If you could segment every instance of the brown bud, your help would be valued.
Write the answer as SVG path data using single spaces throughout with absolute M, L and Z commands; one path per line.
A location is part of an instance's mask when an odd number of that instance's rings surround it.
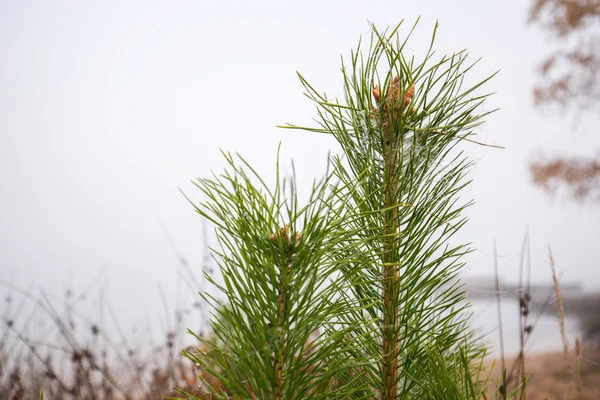
M 285 244 L 287 245 L 289 242 L 289 225 L 285 225 L 281 230 L 280 232 L 284 243 Z
M 378 111 L 378 109 L 374 107 L 373 109 L 372 107 L 370 114 L 369 112 L 369 117 L 372 119 L 374 119 L 376 114 Z
M 289 246 L 294 243 L 290 243 L 293 236 L 295 239 L 295 245 L 299 244 L 302 239 L 302 234 L 298 232 L 294 232 L 294 236 L 290 235 L 289 225 L 285 225 L 284 227 L 280 229 L 278 233 L 272 234 L 268 238 L 276 245 L 280 239 L 282 240 L 285 247 L 289 247 Z
M 404 95 L 404 107 L 407 107 L 410 102 L 412 97 L 413 97 L 415 90 L 415 86 L 416 85 L 412 84 Z
M 389 109 L 395 108 L 398 102 L 402 97 L 403 101 L 403 107 L 406 108 L 414 95 L 415 89 L 415 84 L 411 85 L 401 98 L 400 81 L 400 77 L 396 76 L 389 84 L 388 89 L 386 96 L 386 102 L 385 106 Z M 381 98 L 381 88 L 377 85 L 372 91 L 374 97 L 377 102 L 379 102 Z
M 374 97 L 377 103 L 378 102 L 380 101 L 380 87 L 377 85 L 372 91 Z

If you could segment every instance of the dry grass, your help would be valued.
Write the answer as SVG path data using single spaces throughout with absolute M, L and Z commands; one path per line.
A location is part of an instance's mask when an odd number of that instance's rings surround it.
M 165 396 L 177 396 L 172 387 L 178 387 L 204 398 L 199 385 L 198 375 L 204 375 L 193 363 L 180 355 L 181 350 L 190 339 L 186 340 L 186 325 L 190 322 L 183 319 L 184 312 L 193 308 L 175 309 L 168 325 L 158 340 L 152 340 L 149 331 L 144 329 L 139 335 L 125 334 L 108 305 L 100 302 L 101 307 L 108 308 L 110 317 L 91 320 L 81 298 L 68 291 L 64 299 L 57 300 L 44 294 L 36 295 L 9 285 L 9 291 L 0 314 L 0 398 L 13 400 L 38 399 L 40 389 L 44 388 L 46 399 L 161 399 Z
M 43 388 L 48 399 L 160 399 L 166 396 L 178 397 L 172 387 L 178 387 L 201 398 L 210 398 L 200 385 L 201 380 L 214 388 L 222 387 L 221 383 L 180 355 L 180 351 L 192 338 L 185 332 L 190 323 L 182 317 L 192 314 L 197 323 L 205 320 L 200 303 L 179 304 L 171 311 L 165 302 L 165 320 L 170 321 L 164 328 L 159 340 L 152 342 L 146 330 L 140 338 L 124 334 L 108 304 L 101 301 L 95 303 L 105 312 L 100 312 L 97 319 L 91 319 L 91 313 L 83 309 L 86 300 L 80 295 L 90 292 L 67 290 L 63 299 L 52 298 L 42 293 L 34 296 L 31 292 L 0 281 L 9 292 L 0 311 L 0 399 L 18 400 L 39 398 L 39 388 Z M 550 255 L 558 306 L 556 310 L 560 319 L 565 351 L 561 353 L 527 355 L 523 350 L 535 323 L 528 320 L 530 300 L 527 283 L 519 298 L 521 319 L 521 352 L 517 358 L 495 362 L 495 371 L 490 371 L 492 361 L 486 365 L 491 375 L 488 399 L 499 398 L 494 385 L 502 380 L 501 365 L 507 366 L 507 391 L 512 391 L 523 376 L 530 376 L 524 396 L 518 398 L 533 400 L 600 400 L 600 350 L 592 350 L 598 347 L 598 320 L 585 315 L 582 331 L 587 348 L 581 346 L 581 341 L 577 338 L 574 351 L 569 351 L 564 332 L 564 311 L 553 259 Z M 196 288 L 201 286 L 191 272 L 185 277 Z M 184 259 L 181 265 L 189 270 Z M 597 304 L 586 299 L 585 304 Z
M 181 388 L 202 398 L 208 398 L 199 385 L 199 376 L 205 375 L 190 361 L 180 355 L 182 348 L 195 352 L 187 344 L 195 342 L 186 330 L 193 325 L 199 330 L 205 328 L 206 312 L 197 300 L 197 290 L 201 284 L 185 260 L 181 257 L 182 279 L 190 284 L 190 293 L 178 295 L 167 304 L 167 299 L 161 288 L 164 310 L 160 333 L 154 334 L 151 326 L 137 326 L 137 334 L 122 327 L 102 288 L 98 291 L 90 285 L 84 288 L 68 288 L 62 297 L 51 296 L 42 290 L 23 289 L 0 279 L 0 289 L 4 298 L 0 310 L 0 398 L 13 400 L 38 399 L 42 387 L 47 399 L 161 399 L 165 396 L 177 397 L 174 387 Z M 205 380 L 214 387 L 220 385 L 207 376 Z M 201 269 L 211 273 L 210 265 L 206 264 Z
M 576 366 L 577 361 L 575 356 L 570 357 L 568 365 L 566 365 L 563 352 L 535 354 L 527 356 L 527 365 L 526 376 L 530 376 L 526 388 L 526 399 L 531 400 L 595 400 L 600 399 L 600 351 L 588 349 L 583 349 L 580 363 L 581 393 L 578 393 L 577 385 Z M 501 376 L 499 363 L 496 362 L 492 375 L 492 382 L 496 382 Z M 495 389 L 491 386 L 487 392 L 490 399 Z M 488 372 L 492 365 L 492 360 L 488 364 Z M 508 360 L 508 364 L 513 364 L 515 360 Z
M 590 339 L 588 348 L 584 350 L 580 337 L 576 339 L 574 352 L 570 352 L 565 327 L 565 310 L 554 258 L 549 247 L 549 260 L 553 279 L 555 310 L 560 324 L 563 352 L 530 355 L 525 353 L 525 345 L 536 323 L 529 325 L 530 303 L 529 282 L 523 284 L 523 259 L 521 263 L 520 283 L 521 291 L 519 298 L 520 307 L 521 329 L 520 336 L 521 342 L 519 354 L 512 359 L 505 359 L 502 351 L 499 360 L 490 360 L 486 366 L 492 383 L 507 380 L 498 388 L 493 384 L 488 387 L 487 394 L 489 398 L 508 398 L 509 394 L 516 394 L 516 398 L 526 400 L 595 400 L 600 399 L 600 353 L 597 340 L 598 332 L 594 330 L 596 318 L 589 318 L 592 314 L 597 318 L 597 309 L 585 318 L 579 315 L 582 332 Z M 529 254 L 529 238 L 526 234 L 522 255 Z M 543 313 L 548 301 L 541 308 L 540 313 Z M 499 321 L 500 331 L 502 325 L 499 313 Z M 496 283 L 498 286 L 498 276 L 496 271 Z M 505 369 L 509 364 L 513 367 Z

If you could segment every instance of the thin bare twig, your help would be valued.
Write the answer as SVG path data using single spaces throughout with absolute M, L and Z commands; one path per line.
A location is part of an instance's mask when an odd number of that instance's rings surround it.
M 507 396 L 505 359 L 504 345 L 502 315 L 501 309 L 500 290 L 499 275 L 498 271 L 497 254 L 496 243 L 494 240 L 494 263 L 495 285 L 497 301 L 498 320 L 499 326 L 500 344 L 501 360 L 502 382 L 501 390 L 502 398 L 506 400 Z
M 553 281 L 555 292 L 557 298 L 558 310 L 558 314 L 560 322 L 560 329 L 563 343 L 563 347 L 566 367 L 567 372 L 570 369 L 568 361 L 569 346 L 568 341 L 565 330 L 564 309 L 563 305 L 563 301 L 561 293 L 558 279 L 556 274 L 555 263 L 552 253 L 551 249 L 552 248 L 548 247 L 552 273 L 553 275 Z

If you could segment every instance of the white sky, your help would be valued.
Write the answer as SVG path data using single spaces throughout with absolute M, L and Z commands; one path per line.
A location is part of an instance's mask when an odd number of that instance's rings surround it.
M 525 23 L 528 1 L 324 1 L 280 2 L 30 1 L 21 0 L 0 2 L 0 278 L 24 285 L 31 282 L 58 293 L 66 285 L 80 286 L 99 279 L 109 283 L 108 296 L 133 311 L 160 305 L 157 283 L 176 291 L 178 262 L 160 224 L 167 227 L 180 251 L 197 268 L 203 256 L 201 220 L 177 189 L 196 196 L 189 180 L 220 170 L 223 164 L 218 148 L 240 152 L 267 176 L 271 176 L 277 145 L 282 140 L 283 160 L 294 159 L 302 185 L 321 175 L 327 152 L 337 147 L 331 138 L 297 131 L 281 131 L 274 126 L 282 123 L 311 124 L 315 108 L 303 95 L 295 70 L 300 71 L 316 88 L 341 95 L 340 55 L 355 47 L 361 34 L 369 33 L 368 20 L 383 28 L 406 17 L 409 26 L 419 14 L 422 21 L 408 49 L 418 53 L 426 49 L 435 20 L 440 19 L 437 49 L 439 55 L 467 48 L 473 59 L 483 58 L 473 77 L 480 78 L 501 68 L 501 73 L 487 87 L 497 93 L 485 108 L 502 107 L 481 129 L 479 139 L 508 147 L 506 151 L 470 146 L 469 153 L 478 160 L 473 186 L 462 195 L 477 200 L 460 239 L 473 242 L 478 251 L 469 257 L 468 274 L 492 273 L 492 240 L 497 239 L 501 262 L 504 277 L 516 276 L 521 242 L 526 226 L 530 227 L 534 278 L 549 280 L 547 249 L 549 243 L 565 280 L 582 282 L 586 289 L 598 289 L 600 207 L 550 199 L 531 185 L 526 163 L 536 154 L 562 152 L 591 155 L 600 145 L 590 130 L 599 124 L 597 114 L 581 119 L 575 132 L 572 118 L 532 109 L 532 92 L 536 65 L 550 49 L 547 37 Z

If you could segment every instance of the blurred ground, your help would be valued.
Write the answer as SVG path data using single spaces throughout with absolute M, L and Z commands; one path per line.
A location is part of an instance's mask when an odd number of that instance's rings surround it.
M 575 372 L 576 368 L 575 357 L 572 352 L 569 356 L 569 364 L 565 362 L 564 352 L 534 354 L 526 356 L 526 371 L 532 375 L 527 384 L 526 399 L 531 400 L 596 400 L 600 399 L 600 350 L 583 350 L 580 362 L 581 392 L 579 389 Z M 491 382 L 495 383 L 501 376 L 500 360 L 496 360 Z M 509 359 L 506 364 L 508 369 L 513 366 L 515 359 Z M 490 387 L 488 393 L 489 399 L 495 388 Z M 490 368 L 494 360 L 490 360 Z M 515 387 L 509 385 L 509 389 Z

